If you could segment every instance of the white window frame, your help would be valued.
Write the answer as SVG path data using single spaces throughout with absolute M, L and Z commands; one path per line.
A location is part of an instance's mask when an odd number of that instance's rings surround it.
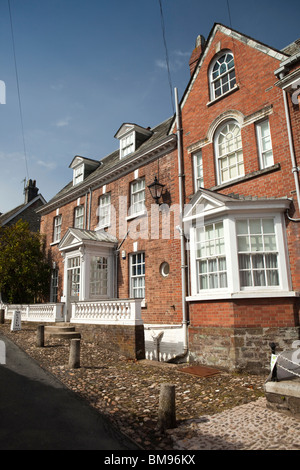
M 74 228 L 83 229 L 84 225 L 84 206 L 82 205 L 75 207 L 74 216 Z
M 211 99 L 212 101 L 220 98 L 230 92 L 236 85 L 235 62 L 233 53 L 229 50 L 223 51 L 218 54 L 211 65 L 209 71 L 210 93 Z M 220 71 L 220 75 L 216 75 L 216 70 L 214 73 L 214 69 L 218 64 L 221 70 L 222 65 L 221 61 L 224 56 L 225 60 L 230 57 L 228 56 L 232 56 L 232 58 L 227 64 L 233 60 L 233 66 L 229 70 L 226 64 L 226 70 Z M 220 94 L 216 93 L 217 89 L 220 89 Z M 220 80 L 220 86 L 216 87 Z M 234 73 L 232 77 L 232 72 Z
M 99 197 L 99 201 L 98 216 L 99 214 L 98 228 L 101 229 L 109 227 L 111 222 L 111 193 L 107 193 Z
M 120 140 L 120 158 L 123 158 L 131 154 L 135 151 L 135 131 L 131 131 L 131 132 L 124 135 Z
M 240 290 L 252 289 L 254 288 L 259 289 L 270 287 L 275 288 L 279 287 L 279 269 L 278 262 L 279 256 L 275 230 L 274 217 L 262 217 L 236 218 L 236 226 L 237 248 L 239 266 L 240 286 Z M 270 260 L 271 256 L 276 262 L 276 266 L 270 266 Z M 277 272 L 276 283 L 272 283 L 271 279 Z M 248 278 L 247 283 L 241 279 L 244 273 L 244 279 Z M 242 266 L 242 256 L 245 260 Z M 242 225 L 242 230 L 238 228 Z
M 270 128 L 269 119 L 265 119 L 256 123 L 256 131 L 257 141 L 259 156 L 260 168 L 263 169 L 274 165 L 274 159 L 273 152 L 271 135 Z M 267 123 L 267 129 L 268 133 L 265 135 L 263 135 L 263 128 Z M 267 153 L 270 160 L 267 164 Z
M 53 303 L 57 303 L 58 295 L 58 286 L 59 276 L 59 272 L 57 268 L 53 268 L 51 272 L 51 276 L 50 295 L 50 302 Z
M 145 214 L 146 210 L 145 202 L 146 200 L 145 182 L 145 178 L 140 178 L 133 181 L 130 185 L 130 204 L 129 217 L 133 217 Z M 135 190 L 135 186 L 137 187 Z
M 203 163 L 202 152 L 200 149 L 199 151 L 193 154 L 193 158 L 194 178 L 194 191 L 196 192 L 200 187 L 204 187 L 203 170 Z
M 190 229 L 190 252 L 191 286 L 191 295 L 186 299 L 191 301 L 202 300 L 221 299 L 248 298 L 286 296 L 294 296 L 295 294 L 291 289 L 291 282 L 286 238 L 284 214 L 280 212 L 276 212 L 270 215 L 263 211 L 252 212 L 242 216 L 240 212 L 217 217 L 205 222 L 205 225 L 223 221 L 227 272 L 227 288 L 219 289 L 208 289 L 200 291 L 198 281 L 197 258 L 196 252 L 197 246 L 196 230 L 201 230 L 201 228 L 192 226 Z M 270 219 L 274 220 L 275 233 L 276 239 L 276 248 L 278 255 L 278 266 L 279 286 L 256 286 L 242 287 L 240 282 L 237 231 L 236 226 L 237 220 L 258 219 Z
M 215 134 L 214 139 L 215 156 L 216 158 L 217 176 L 218 184 L 224 184 L 244 176 L 245 174 L 243 151 L 243 146 L 241 134 L 241 127 L 237 120 L 229 120 L 221 123 L 218 128 Z M 226 140 L 226 137 L 230 132 L 229 128 L 227 134 L 226 135 L 224 129 L 228 126 L 234 126 L 239 129 L 239 141 L 237 141 L 236 137 L 230 140 L 225 141 L 226 148 L 226 152 L 220 153 L 220 139 L 222 134 Z M 229 172 L 235 169 L 236 171 L 236 175 L 224 179 L 223 175 L 226 169 Z M 222 161 L 227 162 L 227 165 L 222 168 Z M 230 148 L 229 142 L 233 142 L 233 146 L 234 147 Z
M 84 180 L 84 164 L 80 164 L 82 165 L 79 165 L 73 169 L 73 185 L 77 185 L 78 184 Z
M 53 228 L 53 243 L 58 243 L 61 239 L 61 233 L 62 219 L 62 215 L 58 215 L 54 217 Z
M 90 259 L 90 278 L 89 282 L 90 294 L 90 298 L 105 298 L 108 296 L 109 282 L 109 275 L 108 271 L 109 267 L 109 259 L 107 256 L 99 255 L 93 255 Z
M 136 298 L 145 299 L 145 252 L 138 252 L 130 254 L 130 267 L 129 265 L 130 273 L 130 298 Z M 138 269 L 140 266 L 140 272 Z
M 227 278 L 227 266 L 225 246 L 224 225 L 222 219 L 214 222 L 206 224 L 196 231 L 195 247 L 196 255 L 197 293 L 207 291 L 226 290 L 228 285 Z M 206 287 L 200 287 L 204 285 L 205 283 Z

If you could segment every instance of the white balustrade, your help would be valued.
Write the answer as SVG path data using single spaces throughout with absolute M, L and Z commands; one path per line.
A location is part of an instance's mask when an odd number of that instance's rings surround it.
M 64 303 L 49 303 L 47 304 L 42 304 L 22 305 L 10 304 L 5 306 L 5 318 L 12 319 L 14 310 L 21 311 L 21 320 L 25 321 L 40 322 L 64 322 Z
M 115 299 L 117 300 L 97 301 L 92 302 L 88 301 L 83 301 L 72 303 L 72 314 L 70 322 L 73 323 L 98 324 L 109 325 L 134 325 L 143 324 L 141 316 L 141 301 L 136 299 L 123 300 Z

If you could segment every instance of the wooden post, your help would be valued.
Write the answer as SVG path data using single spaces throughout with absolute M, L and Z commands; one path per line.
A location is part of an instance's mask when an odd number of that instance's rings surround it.
M 73 369 L 74 368 L 80 368 L 80 339 L 72 339 L 71 342 L 70 348 L 69 363 L 69 367 Z
M 36 343 L 37 347 L 44 347 L 44 325 L 39 325 L 37 328 L 37 332 Z
M 159 401 L 158 422 L 158 429 L 162 432 L 168 429 L 176 428 L 176 421 L 175 398 L 175 385 L 171 385 L 166 383 L 161 385 Z
M 4 324 L 4 319 L 5 311 L 4 309 L 0 309 L 0 324 Z

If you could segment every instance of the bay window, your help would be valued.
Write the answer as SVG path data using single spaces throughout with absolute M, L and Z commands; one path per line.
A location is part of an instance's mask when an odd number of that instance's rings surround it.
M 190 272 L 190 295 L 186 298 L 192 301 L 228 298 L 288 296 L 296 295 L 292 290 L 285 230 L 285 219 L 284 214 L 290 203 L 286 198 L 255 201 L 240 200 L 204 189 L 199 189 L 183 219 L 187 231 L 186 235 L 189 240 Z M 202 212 L 196 210 L 198 205 L 203 208 Z

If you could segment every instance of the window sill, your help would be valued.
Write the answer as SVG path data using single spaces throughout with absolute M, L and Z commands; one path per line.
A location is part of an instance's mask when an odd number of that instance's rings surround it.
M 54 246 L 59 244 L 61 240 L 60 240 L 50 243 L 50 246 Z
M 145 211 L 144 211 L 137 213 L 132 214 L 126 217 L 126 221 L 132 220 L 132 219 L 145 216 L 147 213 L 146 209 Z
M 235 85 L 233 88 L 220 96 L 210 101 L 205 105 L 208 107 L 209 107 L 218 102 L 229 95 L 230 95 L 236 91 L 240 90 L 238 85 Z
M 196 302 L 216 300 L 231 300 L 255 298 L 263 298 L 296 297 L 300 297 L 300 291 L 287 291 L 271 290 L 269 291 L 244 291 L 233 293 L 228 292 L 226 293 L 218 293 L 216 292 L 194 295 L 186 297 L 187 302 Z
M 241 177 L 225 182 L 210 188 L 209 189 L 213 191 L 214 190 L 220 190 L 231 186 L 248 180 L 253 178 L 262 176 L 268 173 L 282 169 L 279 163 L 278 163 L 269 167 L 252 172 L 245 175 Z
M 102 231 L 111 227 L 111 224 L 107 224 L 102 226 L 97 226 L 95 229 L 95 231 Z

